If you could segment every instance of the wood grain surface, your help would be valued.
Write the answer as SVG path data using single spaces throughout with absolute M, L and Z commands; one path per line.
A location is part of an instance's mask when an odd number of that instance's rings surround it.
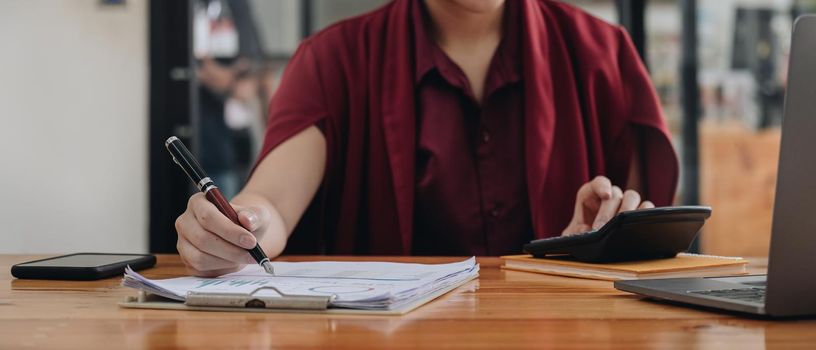
M 615 349 L 666 348 L 737 349 L 767 348 L 771 349 L 816 348 L 816 320 L 771 321 L 648 301 L 613 289 L 611 282 L 589 280 L 501 270 L 498 258 L 480 258 L 481 274 L 480 278 L 404 316 L 384 316 L 194 312 L 122 309 L 116 303 L 137 292 L 119 285 L 120 278 L 86 282 L 14 280 L 10 275 L 10 265 L 42 257 L 38 256 L 0 256 L 0 349 L 87 348 L 185 348 L 206 349 L 247 347 L 252 348 L 328 348 L 351 349 L 408 348 L 476 348 L 497 349 L 520 348 L 562 348 L 579 349 L 596 347 Z M 143 272 L 148 278 L 167 278 L 184 275 L 184 267 L 177 256 L 159 256 L 157 267 Z M 366 260 L 437 263 L 454 261 L 461 258 L 330 257 L 334 260 Z M 324 257 L 284 257 L 289 261 L 328 259 Z

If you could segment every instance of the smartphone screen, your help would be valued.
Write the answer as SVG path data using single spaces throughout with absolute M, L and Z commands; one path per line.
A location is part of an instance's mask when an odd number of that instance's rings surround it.
M 33 267 L 94 267 L 130 261 L 141 258 L 145 255 L 115 254 L 76 254 L 72 255 L 62 256 L 44 260 L 24 263 L 19 264 L 18 266 Z

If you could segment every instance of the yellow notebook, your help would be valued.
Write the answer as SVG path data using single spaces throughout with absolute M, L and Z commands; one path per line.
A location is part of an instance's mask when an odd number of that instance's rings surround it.
M 577 262 L 567 257 L 557 257 L 541 259 L 526 255 L 503 256 L 504 262 L 502 268 L 506 269 L 583 278 L 615 281 L 622 280 L 665 278 L 705 277 L 747 274 L 746 268 L 747 260 L 739 257 L 726 257 L 680 253 L 675 258 L 629 262 L 606 263 L 602 264 Z

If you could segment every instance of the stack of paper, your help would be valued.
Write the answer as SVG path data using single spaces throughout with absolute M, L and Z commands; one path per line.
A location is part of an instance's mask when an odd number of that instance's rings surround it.
M 422 300 L 438 292 L 464 283 L 478 276 L 479 267 L 474 257 L 460 262 L 436 265 L 374 262 L 273 262 L 275 276 L 268 275 L 259 265 L 249 265 L 240 271 L 215 278 L 184 277 L 160 280 L 148 279 L 128 268 L 122 281 L 122 285 L 184 302 L 188 292 L 228 294 L 248 294 L 267 297 L 278 296 L 273 290 L 262 288 L 272 286 L 282 293 L 288 295 L 302 295 L 335 296 L 330 306 L 335 307 L 374 310 L 393 310 Z

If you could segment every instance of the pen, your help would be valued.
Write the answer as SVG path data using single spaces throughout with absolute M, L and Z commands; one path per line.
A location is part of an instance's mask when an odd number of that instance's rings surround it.
M 183 143 L 176 136 L 172 136 L 165 141 L 165 145 L 172 157 L 174 162 L 178 164 L 200 191 L 204 193 L 206 198 L 217 207 L 220 212 L 226 216 L 237 225 L 241 226 L 237 214 L 222 193 L 214 183 L 212 179 L 206 174 L 196 159 Z M 269 259 L 257 242 L 255 247 L 247 250 L 259 265 L 261 265 L 267 273 L 274 275 L 273 267 Z

